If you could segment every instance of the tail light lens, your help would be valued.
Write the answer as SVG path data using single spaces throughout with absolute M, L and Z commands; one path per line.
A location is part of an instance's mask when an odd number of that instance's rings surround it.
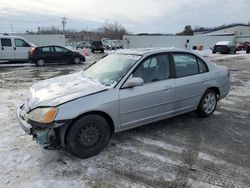
M 30 51 L 30 56 L 33 56 L 35 54 L 36 50 L 36 48 L 32 48 Z

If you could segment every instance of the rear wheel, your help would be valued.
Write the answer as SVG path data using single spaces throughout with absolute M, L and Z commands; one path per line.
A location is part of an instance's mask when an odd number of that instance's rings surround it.
M 43 59 L 39 59 L 36 61 L 36 65 L 42 67 L 40 66 L 45 66 L 45 61 Z
M 212 115 L 216 108 L 217 104 L 218 95 L 217 94 L 214 90 L 210 89 L 206 91 L 202 97 L 198 107 L 197 110 L 199 116 L 202 117 L 210 117 L 208 116 Z
M 74 155 L 81 158 L 87 158 L 93 156 L 97 154 L 104 149 L 104 148 L 108 143 L 111 132 L 110 126 L 104 117 L 97 115 L 86 115 L 75 122 L 70 128 L 66 137 L 66 144 L 69 151 Z

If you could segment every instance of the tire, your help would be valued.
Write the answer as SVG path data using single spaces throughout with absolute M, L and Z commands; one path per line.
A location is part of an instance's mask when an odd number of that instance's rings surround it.
M 210 89 L 206 91 L 203 95 L 200 101 L 199 105 L 197 109 L 198 115 L 201 117 L 208 117 L 212 115 L 216 108 L 218 99 L 218 95 L 214 90 Z
M 248 55 L 250 51 L 247 50 L 246 52 Z
M 45 62 L 44 59 L 39 59 L 36 61 L 36 65 L 40 67 L 45 66 Z
M 73 62 L 75 64 L 80 64 L 81 62 L 81 61 L 80 57 L 74 57 Z
M 74 155 L 80 158 L 86 158 L 91 157 L 98 154 L 98 153 L 104 149 L 104 148 L 108 143 L 111 134 L 111 130 L 110 126 L 106 120 L 106 119 L 101 116 L 97 115 L 87 115 L 77 120 L 70 128 L 66 136 L 66 146 L 69 152 Z
M 217 52 L 213 51 L 211 52 L 214 54 Z
M 102 52 L 100 53 L 104 53 L 104 49 L 100 51 Z

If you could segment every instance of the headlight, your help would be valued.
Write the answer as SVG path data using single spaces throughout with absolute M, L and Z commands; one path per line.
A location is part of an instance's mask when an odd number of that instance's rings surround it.
M 28 119 L 29 119 L 36 122 L 43 123 L 49 123 L 53 122 L 57 114 L 58 110 L 58 109 L 54 107 L 47 107 L 49 108 L 45 107 L 47 108 L 37 108 L 31 111 L 28 115 Z

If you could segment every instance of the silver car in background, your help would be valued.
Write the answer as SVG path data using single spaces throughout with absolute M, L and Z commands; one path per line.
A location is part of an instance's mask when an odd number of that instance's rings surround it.
M 31 92 L 29 98 L 17 111 L 17 115 L 21 125 L 24 130 L 35 138 L 38 143 L 50 147 L 64 147 L 74 155 L 83 158 L 90 157 L 99 153 L 107 144 L 111 135 L 114 133 L 150 123 L 181 114 L 196 110 L 201 117 L 209 117 L 214 111 L 218 101 L 226 96 L 230 90 L 229 72 L 226 67 L 217 65 L 204 59 L 200 56 L 190 51 L 171 48 L 169 49 L 140 49 L 122 50 L 107 56 L 92 65 L 85 70 L 78 73 L 68 75 L 54 78 L 39 82 L 31 87 Z

